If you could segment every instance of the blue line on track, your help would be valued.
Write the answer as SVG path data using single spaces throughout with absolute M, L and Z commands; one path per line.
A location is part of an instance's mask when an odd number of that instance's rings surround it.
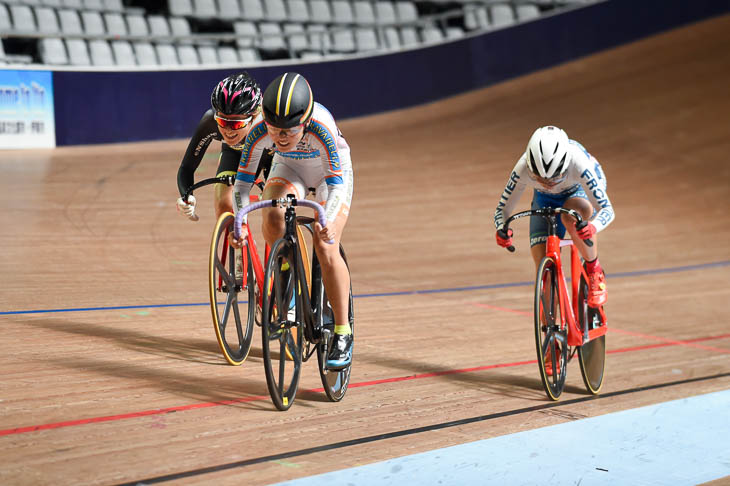
M 391 296 L 415 295 L 497 289 L 533 285 L 534 281 L 518 282 L 449 288 L 402 291 L 355 295 L 353 298 L 393 297 Z M 6 311 L 0 312 L 0 316 L 7 315 L 77 312 L 139 309 L 183 307 L 200 306 L 208 306 L 209 302 L 202 303 L 166 304 L 99 307 L 56 309 L 12 311 Z M 610 278 L 619 278 L 668 273 L 672 273 L 730 266 L 730 260 L 665 268 L 613 273 L 609 274 Z

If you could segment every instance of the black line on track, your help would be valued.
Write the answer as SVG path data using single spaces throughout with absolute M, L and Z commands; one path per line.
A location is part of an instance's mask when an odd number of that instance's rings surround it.
M 563 401 L 551 402 L 539 405 L 441 423 L 370 436 L 287 452 L 203 468 L 119 484 L 118 486 L 139 486 L 164 482 L 191 477 L 273 461 L 286 459 L 389 439 L 495 419 L 554 408 L 594 400 L 598 400 L 647 391 L 722 378 L 730 377 L 730 372 L 707 376 L 698 377 L 622 390 L 606 393 L 601 395 L 584 397 Z

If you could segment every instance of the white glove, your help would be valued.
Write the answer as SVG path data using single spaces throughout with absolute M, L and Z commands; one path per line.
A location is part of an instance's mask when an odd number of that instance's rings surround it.
M 194 196 L 190 195 L 186 204 L 182 197 L 178 198 L 176 203 L 178 211 L 193 221 L 198 221 L 199 217 L 195 214 L 195 210 L 196 200 Z

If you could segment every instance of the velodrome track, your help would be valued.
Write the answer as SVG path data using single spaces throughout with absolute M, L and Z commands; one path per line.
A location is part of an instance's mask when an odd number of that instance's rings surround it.
M 0 320 L 0 484 L 102 484 L 172 482 L 179 484 L 269 484 L 489 439 L 506 441 L 474 465 L 479 483 L 510 484 L 501 478 L 517 433 L 531 434 L 553 463 L 563 457 L 566 471 L 579 464 L 560 484 L 579 482 L 582 457 L 558 452 L 567 442 L 583 444 L 592 466 L 616 484 L 632 484 L 628 473 L 604 466 L 619 450 L 639 448 L 663 436 L 631 434 L 642 424 L 611 419 L 641 407 L 730 390 L 730 329 L 727 308 L 730 297 L 730 136 L 730 15 L 666 33 L 512 81 L 422 107 L 340 122 L 352 149 L 356 174 L 354 206 L 344 239 L 352 271 L 357 333 L 351 388 L 341 404 L 325 400 L 314 363 L 305 364 L 298 400 L 288 412 L 276 412 L 267 395 L 257 329 L 251 357 L 239 368 L 226 365 L 217 348 L 207 302 L 207 253 L 213 224 L 211 191 L 199 193 L 201 221 L 194 225 L 175 213 L 175 174 L 187 140 L 5 152 L 0 163 L 0 206 L 2 210 Z M 603 163 L 617 217 L 598 242 L 609 288 L 607 377 L 599 399 L 585 394 L 577 363 L 569 364 L 567 389 L 557 404 L 545 400 L 536 367 L 531 316 L 533 264 L 529 255 L 526 220 L 515 226 L 517 253 L 510 254 L 494 245 L 493 211 L 510 170 L 537 125 L 559 124 Z M 706 475 L 683 475 L 685 485 L 708 480 L 729 481 L 727 407 L 697 419 L 697 428 L 710 429 L 718 439 L 705 445 L 721 458 L 705 455 Z M 586 424 L 603 417 L 618 437 L 613 441 L 585 432 L 539 434 L 542 427 Z M 678 484 L 675 462 L 635 453 L 635 471 L 658 463 L 656 484 Z M 527 469 L 517 475 L 526 484 L 544 484 L 549 478 Z M 416 482 L 394 466 L 380 481 Z M 212 148 L 198 177 L 212 176 L 217 162 Z M 680 439 L 662 444 L 666 450 L 691 446 Z M 438 482 L 437 473 L 418 483 Z

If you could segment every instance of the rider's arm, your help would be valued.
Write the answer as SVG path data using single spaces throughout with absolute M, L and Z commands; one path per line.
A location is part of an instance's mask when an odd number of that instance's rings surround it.
M 198 124 L 194 133 L 189 143 L 180 165 L 177 176 L 177 184 L 181 197 L 194 183 L 194 174 L 201 162 L 208 147 L 213 140 L 219 140 L 221 137 L 216 126 L 212 110 L 208 110 L 203 116 Z
M 348 204 L 348 186 L 352 181 L 348 179 L 343 169 L 352 167 L 349 157 L 349 147 L 336 126 L 333 119 L 320 113 L 322 120 L 314 119 L 309 128 L 311 134 L 323 146 L 320 150 L 322 165 L 328 190 L 328 196 L 325 205 L 325 214 L 328 224 L 334 221 L 344 205 Z
M 606 182 L 605 175 L 598 161 L 593 156 L 587 156 L 574 159 L 574 166 L 579 171 L 580 182 L 592 205 L 597 212 L 591 222 L 595 227 L 597 233 L 604 229 L 613 221 L 615 214 L 606 189 Z
M 234 210 L 237 214 L 237 211 L 249 203 L 249 193 L 256 177 L 258 165 L 261 159 L 265 148 L 271 145 L 270 138 L 267 134 L 265 125 L 260 115 L 255 121 L 245 140 L 243 147 L 241 151 L 241 156 L 234 186 Z
M 512 215 L 517 204 L 526 186 L 525 181 L 527 177 L 527 171 L 525 158 L 524 155 L 517 163 L 512 171 L 496 208 L 494 215 L 494 223 L 497 230 L 501 229 L 507 218 Z

